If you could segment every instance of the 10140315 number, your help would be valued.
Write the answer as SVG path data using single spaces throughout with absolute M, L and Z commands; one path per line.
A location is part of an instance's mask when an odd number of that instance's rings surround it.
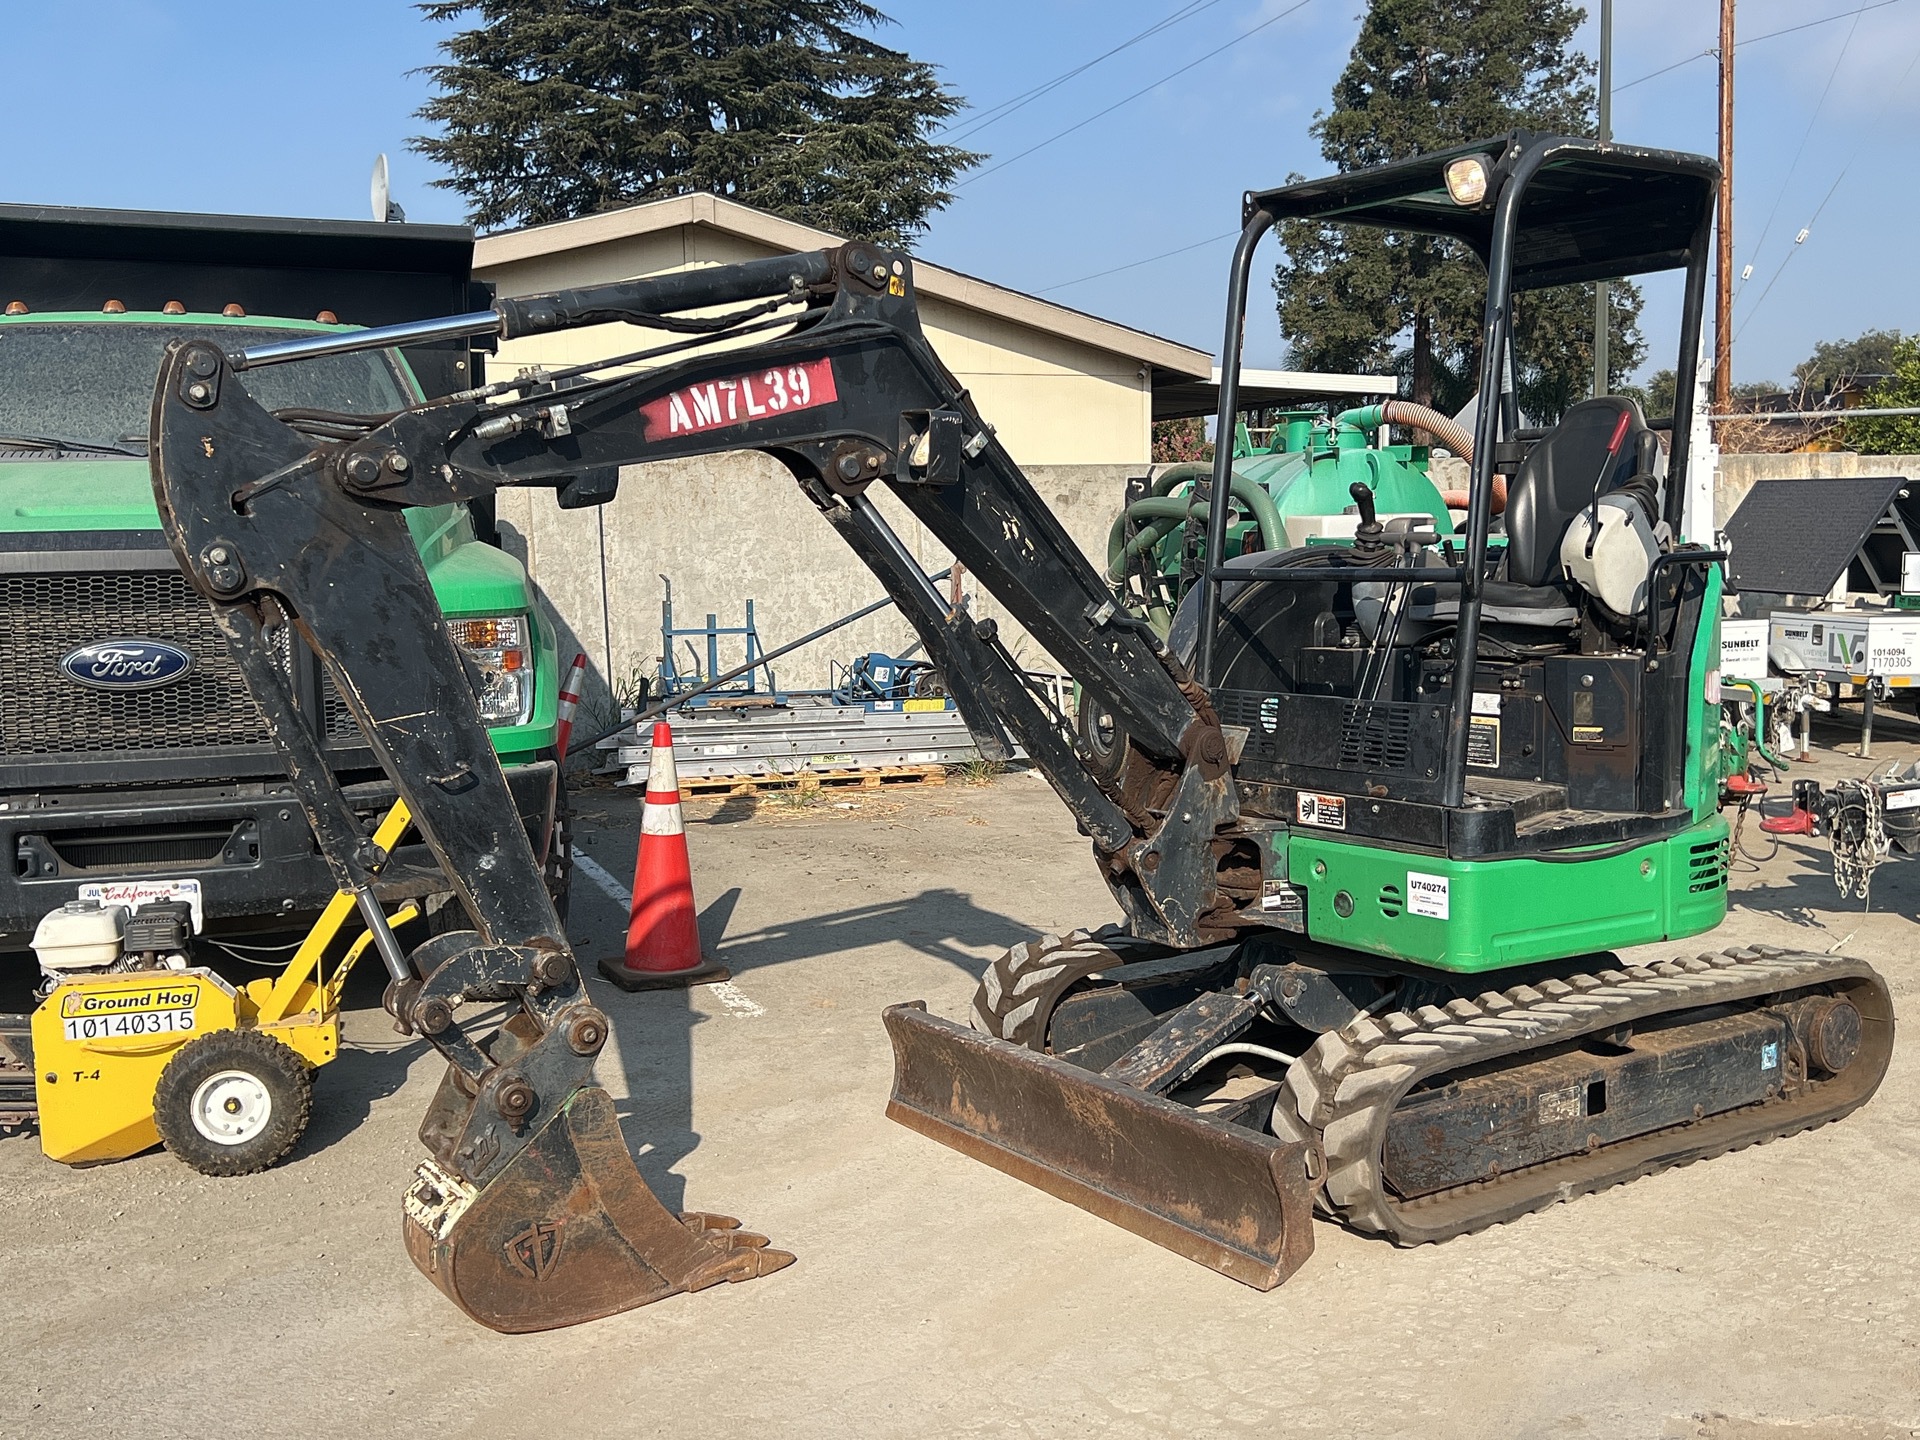
M 824 358 L 691 384 L 641 405 L 649 439 L 668 439 L 740 425 L 833 403 L 839 399 L 830 359 Z
M 191 1009 L 168 1009 L 67 1017 L 63 1021 L 64 1038 L 71 1041 L 125 1038 L 191 1032 L 196 1028 L 195 1011 Z

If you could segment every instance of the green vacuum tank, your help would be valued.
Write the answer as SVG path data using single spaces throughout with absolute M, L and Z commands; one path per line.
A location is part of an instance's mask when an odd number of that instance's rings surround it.
M 1321 532 L 1350 536 L 1352 524 L 1326 526 L 1300 523 L 1326 517 L 1354 517 L 1353 483 L 1364 483 L 1374 494 L 1380 517 L 1424 515 L 1442 538 L 1455 533 L 1443 493 L 1430 477 L 1428 446 L 1371 443 L 1383 424 L 1380 406 L 1367 406 L 1330 417 L 1314 411 L 1283 411 L 1259 442 L 1243 423 L 1235 430 L 1227 558 L 1313 543 Z M 1170 467 L 1155 478 L 1150 493 L 1127 506 L 1111 528 L 1108 551 L 1109 578 L 1117 583 L 1131 578 L 1148 614 L 1163 631 L 1204 549 L 1208 504 L 1193 498 L 1194 486 L 1212 475 L 1209 464 L 1185 464 Z

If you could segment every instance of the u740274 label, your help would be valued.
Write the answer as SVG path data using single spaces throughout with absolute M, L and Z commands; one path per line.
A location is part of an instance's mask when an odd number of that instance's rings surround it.
M 830 358 L 823 357 L 810 361 L 701 382 L 680 389 L 641 405 L 649 440 L 668 439 L 741 425 L 835 402 L 838 397 Z
M 1414 915 L 1443 920 L 1450 919 L 1450 879 L 1446 876 L 1409 871 L 1407 875 L 1407 909 Z

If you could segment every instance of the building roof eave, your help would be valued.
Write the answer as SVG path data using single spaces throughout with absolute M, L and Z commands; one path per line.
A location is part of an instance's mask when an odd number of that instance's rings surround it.
M 475 244 L 475 270 L 482 275 L 506 266 L 691 225 L 703 225 L 771 247 L 775 252 L 826 249 L 843 243 L 842 237 L 712 194 L 700 193 L 653 200 L 589 216 L 482 237 Z M 913 269 L 918 290 L 926 296 L 1023 325 L 1184 376 L 1204 379 L 1213 369 L 1213 359 L 1206 352 L 918 259 Z

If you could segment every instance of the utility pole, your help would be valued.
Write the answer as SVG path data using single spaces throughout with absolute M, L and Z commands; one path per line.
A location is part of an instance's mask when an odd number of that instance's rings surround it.
M 1601 0 L 1599 29 L 1598 102 L 1598 139 L 1603 145 L 1611 141 L 1612 37 L 1612 0 Z M 1602 278 L 1595 285 L 1595 319 L 1593 396 L 1599 398 L 1609 393 L 1610 294 L 1608 282 Z
M 1735 0 L 1721 0 L 1719 53 L 1719 162 L 1722 174 L 1717 217 L 1717 291 L 1716 296 L 1712 411 L 1724 415 L 1731 407 L 1731 326 L 1733 271 L 1733 156 Z

